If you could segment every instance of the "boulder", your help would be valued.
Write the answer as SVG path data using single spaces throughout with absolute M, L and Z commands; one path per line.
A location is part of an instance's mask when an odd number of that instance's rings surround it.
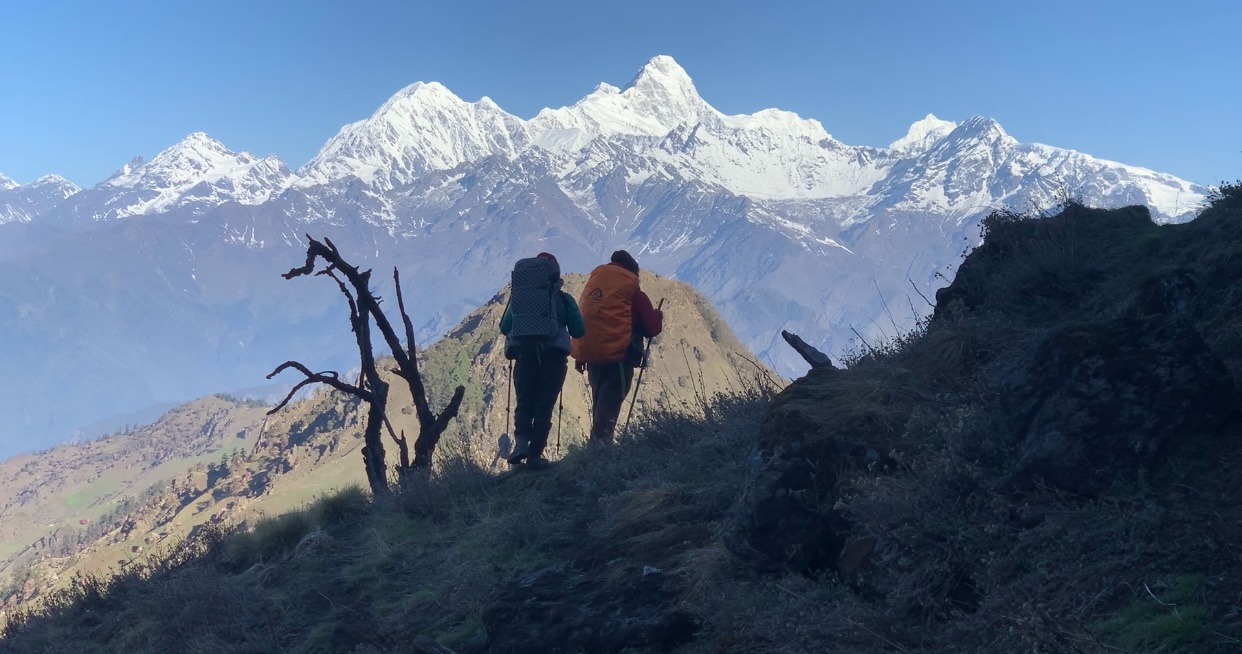
M 877 392 L 872 380 L 829 367 L 817 367 L 782 391 L 773 401 L 761 429 L 759 442 L 749 455 L 742 493 L 732 515 L 725 541 L 733 552 L 761 570 L 784 570 L 811 575 L 836 568 L 850 533 L 850 523 L 836 507 L 843 475 L 859 470 L 881 471 L 891 464 L 886 454 L 908 420 L 915 397 L 896 382 Z
M 1135 311 L 1138 316 L 1143 317 L 1167 314 L 1186 317 L 1190 315 L 1193 301 L 1198 293 L 1198 283 L 1192 274 L 1184 270 L 1176 270 L 1171 272 L 1155 276 L 1147 280 L 1140 286 L 1138 299 L 1135 304 Z
M 726 541 L 732 551 L 762 571 L 787 570 L 811 575 L 826 569 L 835 562 L 848 535 L 849 523 L 833 506 L 836 475 L 833 457 L 826 455 L 826 448 L 816 451 L 800 445 L 767 451 L 756 448 L 749 457 L 744 489 L 732 520 L 732 528 Z

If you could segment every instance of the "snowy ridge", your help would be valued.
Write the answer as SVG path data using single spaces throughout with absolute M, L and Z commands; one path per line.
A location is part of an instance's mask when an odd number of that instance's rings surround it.
M 1084 156 L 1048 155 L 1054 165 L 1037 164 L 993 120 L 976 118 L 959 125 L 930 114 L 912 124 L 904 137 L 884 148 L 849 146 L 834 140 L 818 121 L 773 108 L 746 115 L 723 115 L 700 97 L 689 74 L 670 57 L 657 55 L 622 89 L 604 82 L 572 106 L 543 110 L 527 122 L 503 111 L 486 97 L 475 103 L 465 102 L 438 83 L 417 83 L 397 93 L 370 118 L 344 127 L 300 172 L 299 188 L 348 183 L 354 178 L 382 193 L 411 184 L 422 176 L 480 162 L 495 155 L 513 161 L 537 148 L 561 160 L 556 173 L 569 186 L 583 187 L 567 178 L 604 175 L 621 168 L 632 187 L 652 178 L 694 180 L 757 200 L 870 198 L 869 208 L 916 208 L 956 212 L 1002 207 L 1009 198 L 1024 202 L 1048 199 L 1024 196 L 1017 189 L 1035 178 L 1055 177 L 1062 192 L 1096 194 L 1106 198 L 1148 198 L 1167 220 L 1187 214 L 1204 190 L 1181 180 L 1170 182 L 1128 167 L 1144 190 L 1138 194 L 1120 192 L 1105 182 L 1087 183 L 1094 170 L 1116 170 L 1116 165 Z M 946 179 L 947 161 L 960 154 L 964 159 Z
M 701 98 L 688 74 L 669 56 L 654 57 L 623 90 L 603 83 L 585 98 L 569 107 L 542 110 L 529 124 L 536 146 L 565 153 L 583 152 L 595 138 L 624 144 L 641 156 L 651 157 L 684 173 L 685 177 L 699 179 L 741 195 L 758 198 L 794 198 L 839 197 L 863 192 L 881 178 L 887 166 L 883 155 L 871 148 L 851 148 L 833 140 L 819 122 L 777 109 L 767 109 L 748 115 L 723 115 Z
M 228 202 L 259 206 L 292 187 L 307 193 L 314 211 L 303 219 L 320 220 L 336 213 L 323 202 L 360 192 L 374 194 L 385 213 L 374 221 L 393 222 L 391 201 L 382 197 L 438 172 L 473 166 L 493 157 L 512 162 L 544 151 L 556 161 L 555 176 L 582 201 L 590 203 L 591 180 L 621 172 L 632 189 L 652 179 L 694 181 L 759 201 L 818 200 L 847 204 L 856 209 L 835 219 L 849 225 L 876 211 L 913 209 L 964 214 L 989 208 L 1044 206 L 1057 194 L 1109 202 L 1147 202 L 1166 220 L 1185 218 L 1203 198 L 1206 189 L 1173 177 L 1048 146 L 1020 144 L 991 119 L 975 117 L 959 125 L 930 114 L 912 124 L 904 137 L 885 147 L 848 146 L 834 139 L 818 121 L 774 108 L 743 115 L 723 115 L 701 97 L 688 73 L 668 55 L 651 58 L 623 89 L 604 83 L 569 107 L 543 110 L 527 122 L 506 112 L 486 97 L 468 103 L 437 82 L 411 84 L 394 95 L 366 119 L 344 126 L 295 176 L 276 158 L 232 152 L 203 133 L 195 133 L 147 162 L 137 159 L 94 188 L 82 213 L 95 220 L 189 208 L 197 214 Z M 13 190 L 17 183 L 0 176 L 0 189 Z M 345 190 L 358 183 L 371 191 Z
M 0 174 L 0 191 L 9 190 L 16 188 L 21 185 L 15 181 L 1 173 Z
M 569 107 L 542 110 L 530 123 L 530 128 L 544 147 L 553 147 L 562 140 L 556 136 L 559 131 L 576 130 L 589 137 L 645 136 L 659 138 L 684 125 L 693 125 L 719 115 L 698 94 L 690 77 L 671 57 L 657 56 L 646 64 L 624 89 L 601 83 L 591 94 Z

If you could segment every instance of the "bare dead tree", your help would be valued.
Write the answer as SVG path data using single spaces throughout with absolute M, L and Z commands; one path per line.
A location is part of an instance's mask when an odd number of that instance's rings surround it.
M 394 268 L 398 304 L 406 337 L 404 347 L 380 306 L 380 299 L 369 290 L 370 270 L 362 271 L 345 261 L 332 241 L 326 238 L 321 242 L 307 235 L 308 243 L 305 264 L 282 275 L 286 279 L 307 275 L 327 275 L 334 280 L 349 303 L 352 329 L 355 335 L 360 355 L 362 372 L 358 385 L 342 381 L 336 372 L 313 373 L 305 366 L 295 361 L 289 361 L 276 368 L 268 379 L 291 367 L 302 373 L 305 379 L 297 384 L 285 399 L 268 413 L 274 413 L 284 407 L 301 388 L 313 383 L 323 383 L 368 403 L 368 416 L 364 434 L 363 456 L 372 492 L 380 493 L 388 489 L 381 431 L 386 425 L 399 450 L 398 471 L 402 476 L 414 468 L 429 468 L 433 452 L 449 422 L 456 416 L 464 395 L 464 386 L 458 386 L 445 409 L 438 415 L 431 410 L 418 366 L 412 323 L 406 312 L 400 286 L 399 272 Z M 370 327 L 372 320 L 391 350 L 398 366 L 391 371 L 407 381 L 416 409 L 421 431 L 414 444 L 415 458 L 410 462 L 406 437 L 394 434 L 385 412 L 389 386 L 381 377 L 372 351 Z M 328 266 L 315 273 L 316 259 L 322 259 Z

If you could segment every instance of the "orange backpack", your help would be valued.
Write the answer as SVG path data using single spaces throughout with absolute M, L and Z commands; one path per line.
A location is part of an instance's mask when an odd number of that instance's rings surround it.
M 578 361 L 584 363 L 609 363 L 622 361 L 632 333 L 632 298 L 639 289 L 639 280 L 637 275 L 618 265 L 606 264 L 594 268 L 579 299 L 579 306 L 586 329 L 584 337 L 572 340 L 572 356 Z

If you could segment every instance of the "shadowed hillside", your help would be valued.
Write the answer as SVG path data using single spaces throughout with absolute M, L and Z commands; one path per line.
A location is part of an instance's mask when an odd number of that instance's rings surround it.
M 0 591 L 0 605 L 27 604 L 78 574 L 100 574 L 128 567 L 160 553 L 210 525 L 237 525 L 292 511 L 323 494 L 366 481 L 360 453 L 365 412 L 354 399 L 323 390 L 265 420 L 266 405 L 209 398 L 176 409 L 151 426 L 86 443 L 15 458 L 0 465 L 0 498 L 6 498 L 0 524 Z M 720 320 L 713 307 L 686 284 L 646 274 L 643 285 L 654 299 L 665 298 L 665 331 L 652 350 L 652 365 L 645 377 L 634 414 L 636 419 L 660 407 L 700 416 L 713 397 L 780 383 L 766 367 L 757 363 Z M 464 405 L 441 445 L 440 456 L 463 458 L 495 472 L 508 467 L 496 458 L 496 440 L 504 432 L 508 370 L 497 326 L 507 297 L 505 290 L 421 354 L 429 393 L 434 405 L 440 405 L 459 382 L 467 388 Z M 589 422 L 584 378 L 571 372 L 565 391 L 559 452 L 554 428 L 548 455 L 556 459 L 581 444 Z M 406 387 L 394 383 L 388 410 L 394 429 L 416 435 L 418 426 Z M 569 274 L 566 289 L 576 296 L 586 277 Z M 396 462 L 396 446 L 385 436 L 389 464 Z M 314 366 L 313 353 L 289 352 Z M 289 283 L 289 293 L 301 292 L 297 284 Z
M 842 617 L 880 637 L 893 649 L 992 651 L 1237 651 L 1242 633 L 1242 510 L 1242 425 L 1236 380 L 1242 378 L 1242 276 L 1242 187 L 1226 186 L 1210 208 L 1190 224 L 1157 226 L 1143 206 L 1103 212 L 1072 204 L 1044 220 L 997 213 L 984 222 L 985 240 L 963 263 L 953 284 L 937 293 L 935 316 L 914 335 L 858 356 L 847 371 L 816 369 L 777 396 L 760 431 L 728 541 L 736 553 L 758 570 L 834 577 L 861 602 Z
M 1208 210 L 1188 225 L 1157 226 L 1141 206 L 1103 212 L 1072 204 L 1044 220 L 998 213 L 985 221 L 985 242 L 965 260 L 954 283 L 937 294 L 936 314 L 916 332 L 853 357 L 846 370 L 820 366 L 772 397 L 760 388 L 703 402 L 688 416 L 654 403 L 619 446 L 573 448 L 546 473 L 493 474 L 471 446 L 446 452 L 434 473 L 374 502 L 355 489 L 240 532 L 205 530 L 165 561 L 134 568 L 109 583 L 86 578 L 7 627 L 5 646 L 16 652 L 43 651 L 71 641 L 82 651 L 549 652 L 1234 652 L 1242 645 L 1242 423 L 1238 416 L 1242 297 L 1242 187 L 1225 186 Z M 332 397 L 324 394 L 286 418 L 289 434 L 350 433 L 348 413 L 330 413 Z M 467 348 L 461 374 L 489 365 Z

